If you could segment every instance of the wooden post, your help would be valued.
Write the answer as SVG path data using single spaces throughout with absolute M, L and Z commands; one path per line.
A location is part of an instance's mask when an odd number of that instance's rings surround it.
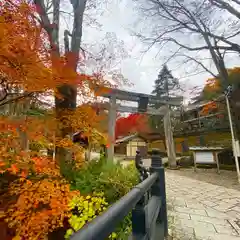
M 113 161 L 114 155 L 115 131 L 116 120 L 117 114 L 116 110 L 117 110 L 116 100 L 116 96 L 111 96 L 109 99 L 109 114 L 108 127 L 109 141 L 109 145 L 107 151 L 107 157 L 109 161 Z
M 164 117 L 164 128 L 166 143 L 168 159 L 169 167 L 172 168 L 176 168 L 177 164 L 176 163 L 176 157 L 174 141 L 173 136 L 172 130 L 171 123 L 170 113 L 169 106 L 167 106 L 167 111 Z
M 193 151 L 194 165 L 194 170 L 196 173 L 197 169 L 196 157 L 196 153 L 197 152 Z
M 217 166 L 217 173 L 220 174 L 219 160 L 218 155 L 219 152 L 215 152 L 215 158 Z

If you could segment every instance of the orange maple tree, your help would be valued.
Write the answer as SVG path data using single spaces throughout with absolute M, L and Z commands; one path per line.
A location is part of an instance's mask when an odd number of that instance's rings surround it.
M 220 78 L 216 77 L 212 78 L 207 79 L 206 83 L 203 90 L 204 97 L 207 99 L 215 99 L 224 93 L 224 88 Z M 239 84 L 240 80 L 240 67 L 233 67 L 235 68 L 228 69 L 228 77 L 229 85 Z M 205 115 L 209 113 L 211 111 L 218 108 L 220 106 L 217 106 L 216 102 L 212 101 L 211 101 L 208 103 L 203 107 L 202 114 Z
M 74 195 L 80 192 L 70 192 L 70 186 L 60 174 L 59 165 L 51 158 L 38 156 L 35 151 L 27 151 L 21 147 L 21 133 L 25 134 L 29 142 L 44 142 L 47 146 L 55 141 L 55 146 L 63 146 L 75 150 L 82 151 L 81 147 L 74 145 L 70 138 L 58 139 L 53 139 L 56 131 L 57 121 L 53 108 L 47 118 L 39 118 L 22 114 L 14 115 L 7 114 L 0 117 L 0 166 L 1 178 L 7 173 L 15 176 L 14 181 L 9 183 L 7 195 L 17 200 L 7 208 L 5 215 L 5 219 L 20 239 L 45 239 L 48 233 L 62 226 L 64 218 L 69 216 L 68 202 Z M 36 8 L 23 0 L 18 1 L 4 0 L 0 2 L 0 78 L 1 88 L 7 91 L 7 95 L 0 98 L 0 106 L 15 102 L 20 105 L 27 101 L 31 102 L 33 96 L 37 94 L 57 94 L 58 87 L 67 84 L 83 88 L 89 81 L 93 85 L 97 82 L 96 78 L 77 73 L 67 66 L 66 56 L 60 56 L 53 58 L 49 51 L 49 40 L 36 18 Z M 70 124 L 73 130 L 83 129 L 87 136 L 92 136 L 92 129 L 97 127 L 98 117 L 93 109 L 86 106 L 79 106 L 72 115 L 66 114 L 64 120 L 61 124 Z M 19 89 L 19 97 L 11 99 L 11 92 L 15 88 Z

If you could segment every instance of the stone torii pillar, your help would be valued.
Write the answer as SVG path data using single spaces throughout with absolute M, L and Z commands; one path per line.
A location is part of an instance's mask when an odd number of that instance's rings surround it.
M 115 137 L 115 128 L 116 124 L 117 112 L 116 95 L 115 97 L 114 95 L 109 98 L 109 115 L 108 126 L 109 142 L 107 150 L 107 156 L 110 161 L 113 161 L 114 155 Z
M 183 97 L 176 97 L 165 99 L 159 99 L 159 97 L 147 94 L 139 93 L 110 88 L 105 88 L 106 92 L 101 94 L 102 97 L 110 99 L 108 104 L 106 104 L 106 108 L 109 112 L 108 124 L 109 144 L 107 151 L 107 156 L 110 161 L 112 161 L 114 157 L 115 133 L 116 119 L 117 115 L 117 111 L 123 112 L 136 113 L 144 113 L 152 115 L 165 116 L 167 110 L 163 109 L 154 109 L 147 105 L 155 103 L 160 103 L 166 106 L 171 105 L 176 106 L 180 106 L 183 99 Z M 170 124 L 169 126 L 170 120 L 170 111 L 165 118 L 166 132 L 168 136 L 168 142 L 170 143 L 173 139 Z M 116 104 L 116 100 L 128 101 L 133 102 L 137 102 L 139 107 L 121 106 Z M 174 144 L 175 143 L 171 143 L 171 147 L 168 148 L 168 152 L 171 153 L 170 158 L 174 160 L 176 154 L 172 153 L 175 151 Z
M 167 154 L 168 158 L 168 163 L 170 167 L 171 168 L 175 168 L 177 167 L 176 162 L 176 154 L 174 142 L 173 133 L 171 123 L 171 119 L 169 106 L 166 106 L 166 112 L 163 119 L 164 125 L 165 138 Z

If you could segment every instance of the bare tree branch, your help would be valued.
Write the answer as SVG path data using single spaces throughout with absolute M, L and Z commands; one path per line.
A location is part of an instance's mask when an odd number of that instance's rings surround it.
M 51 23 L 48 16 L 46 8 L 44 2 L 44 0 L 34 0 L 35 5 L 37 6 L 37 10 L 41 20 L 41 24 L 45 30 L 46 30 L 50 37 L 52 33 Z
M 226 10 L 233 15 L 239 19 L 240 19 L 240 12 L 231 5 L 225 1 L 223 0 L 209 0 L 211 3 L 219 8 Z M 231 0 L 234 2 L 238 4 L 240 4 L 240 1 L 236 0 Z
M 211 38 L 221 40 L 221 41 L 230 46 L 218 46 L 219 49 L 228 50 L 232 50 L 240 53 L 240 45 L 236 43 L 229 40 L 231 38 L 237 35 L 237 33 L 233 34 L 230 35 L 232 36 L 220 36 L 215 34 L 209 30 L 203 29 L 202 22 L 205 26 L 206 25 L 203 20 L 202 21 L 200 17 L 197 19 L 198 16 L 196 16 L 190 11 L 186 8 L 186 7 L 181 1 L 177 0 L 170 1 L 166 0 L 167 1 L 153 0 L 148 0 L 148 2 L 153 3 L 151 4 L 155 6 L 155 8 L 153 7 L 149 10 L 153 9 L 160 18 L 163 19 L 167 20 L 173 23 L 177 24 L 183 28 L 188 30 L 191 32 L 202 34 L 204 31 L 204 35 L 206 35 Z M 165 33 L 158 33 L 162 36 L 165 36 L 169 30 L 165 28 Z M 195 8 L 199 9 L 203 5 L 201 4 Z M 158 40 L 159 42 L 161 38 L 159 35 Z M 203 48 L 208 48 L 207 46 L 203 46 Z M 183 19 L 180 17 L 184 17 Z
M 185 54 L 182 54 L 180 55 L 184 57 L 188 60 L 190 60 L 196 63 L 198 64 L 196 65 L 200 65 L 204 70 L 212 75 L 212 76 L 217 77 L 217 75 L 215 74 L 208 68 L 200 61 L 195 58 Z M 184 62 L 186 63 L 189 61 Z
M 7 104 L 19 101 L 26 98 L 32 97 L 35 93 L 31 92 L 32 93 L 25 93 L 21 95 L 10 99 L 5 101 L 1 101 L 0 104 L 0 106 L 3 106 Z

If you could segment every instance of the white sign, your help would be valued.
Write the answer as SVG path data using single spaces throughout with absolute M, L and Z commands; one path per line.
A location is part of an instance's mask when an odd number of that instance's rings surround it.
M 210 152 L 205 151 L 207 152 L 196 152 L 195 155 L 196 159 L 196 163 L 208 164 L 212 164 L 215 163 L 213 155 L 213 152 L 209 151 Z

